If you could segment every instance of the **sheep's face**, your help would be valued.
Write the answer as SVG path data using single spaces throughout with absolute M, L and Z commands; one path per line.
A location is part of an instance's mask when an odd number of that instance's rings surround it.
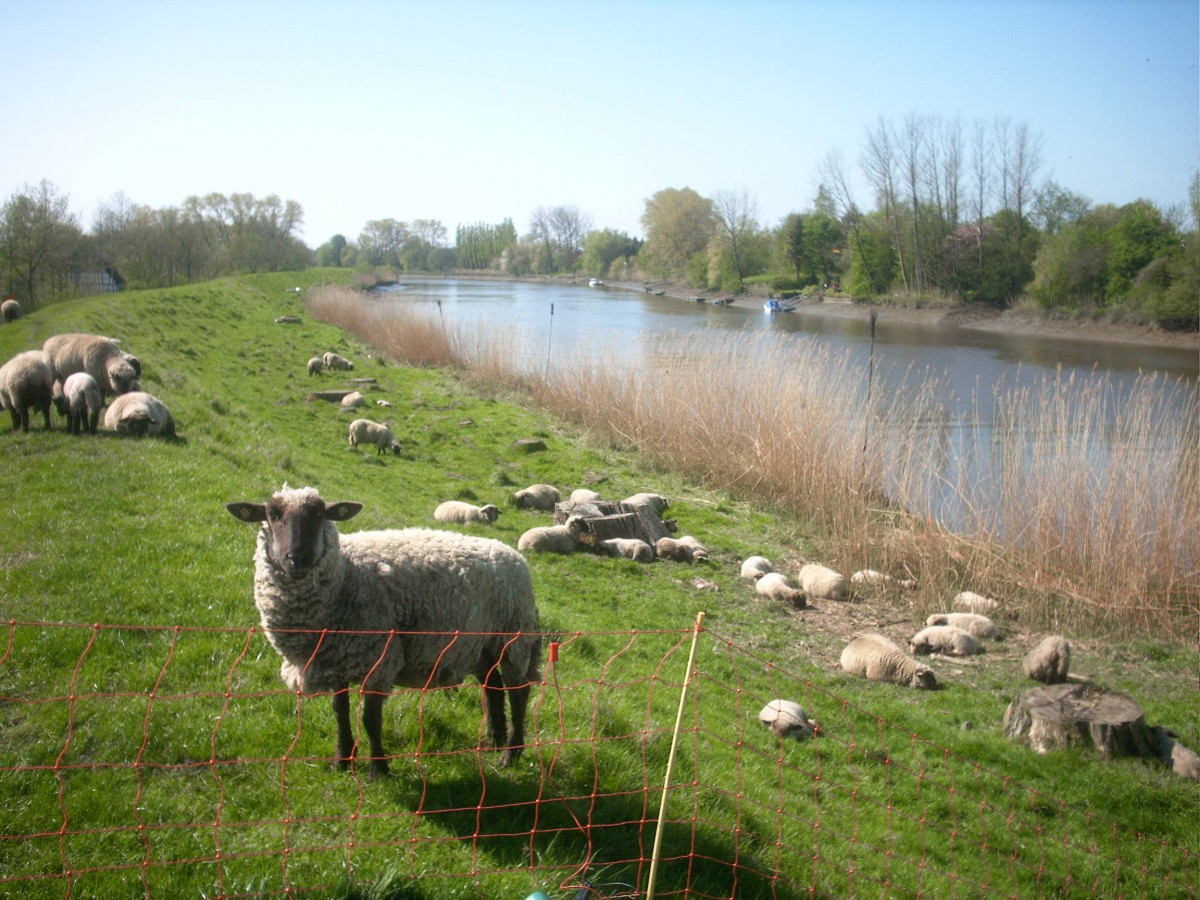
M 929 667 L 921 665 L 917 667 L 912 679 L 911 686 L 920 689 L 936 689 L 937 685 L 935 674 Z
M 266 504 L 236 503 L 227 504 L 227 509 L 238 519 L 248 522 L 264 522 L 267 556 L 277 569 L 290 576 L 300 576 L 312 569 L 322 558 L 326 551 L 324 522 L 329 521 L 346 521 L 362 510 L 362 503 L 342 502 L 327 504 L 314 490 L 275 494 Z
M 493 504 L 488 504 L 480 508 L 481 517 L 487 522 L 491 523 L 495 522 L 497 518 L 500 514 L 500 510 Z

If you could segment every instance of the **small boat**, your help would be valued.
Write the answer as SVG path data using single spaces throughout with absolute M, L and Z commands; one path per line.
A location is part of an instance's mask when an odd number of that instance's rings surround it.
M 588 283 L 590 287 L 603 286 L 603 281 L 598 278 L 591 278 Z
M 786 305 L 774 298 L 769 298 L 763 305 L 764 311 L 768 313 L 785 312 L 789 312 L 793 311 L 792 305 Z
M 734 298 L 717 298 L 712 301 L 713 305 L 718 306 L 730 305 L 734 303 Z

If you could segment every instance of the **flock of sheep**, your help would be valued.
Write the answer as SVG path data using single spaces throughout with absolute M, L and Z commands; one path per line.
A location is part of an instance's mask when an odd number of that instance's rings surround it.
M 105 407 L 104 428 L 119 434 L 175 436 L 175 423 L 165 403 L 140 388 L 141 363 L 136 357 L 122 350 L 116 340 L 98 335 L 77 333 L 54 335 L 45 341 L 41 349 L 20 352 L 0 366 L 0 409 L 7 409 L 11 416 L 13 430 L 29 431 L 31 414 L 43 416 L 45 430 L 51 428 L 50 408 L 53 404 L 61 415 L 66 417 L 68 430 L 74 434 L 97 433 L 101 412 Z

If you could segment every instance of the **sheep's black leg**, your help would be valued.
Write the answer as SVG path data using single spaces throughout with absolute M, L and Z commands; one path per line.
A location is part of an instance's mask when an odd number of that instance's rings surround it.
M 499 764 L 503 767 L 511 765 L 520 756 L 525 744 L 525 722 L 527 706 L 530 692 L 530 683 L 526 683 L 518 687 L 511 687 L 507 689 L 512 720 L 512 729 L 507 745 Z
M 386 694 L 382 692 L 373 692 L 365 691 L 362 716 L 363 726 L 368 738 L 370 750 L 370 761 L 369 776 L 371 780 L 388 775 L 389 770 L 382 743 L 382 710 Z
M 507 724 L 505 706 L 505 692 L 503 679 L 497 660 L 489 656 L 485 656 L 481 663 L 480 679 L 483 684 L 486 703 L 491 746 L 495 749 L 502 749 L 507 753 Z
M 337 745 L 337 756 L 331 767 L 343 770 L 348 769 L 354 755 L 354 741 L 350 717 L 350 701 L 349 686 L 334 691 L 332 698 L 332 703 L 338 730 Z

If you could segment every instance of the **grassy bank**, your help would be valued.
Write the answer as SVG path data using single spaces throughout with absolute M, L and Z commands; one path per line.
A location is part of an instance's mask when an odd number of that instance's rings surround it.
M 760 604 L 736 573 L 739 559 L 760 552 L 784 565 L 822 550 L 826 527 L 848 511 L 815 520 L 737 498 L 735 471 L 686 480 L 667 471 L 691 461 L 631 449 L 649 437 L 614 417 L 611 432 L 572 424 L 470 388 L 454 370 L 387 364 L 361 340 L 309 318 L 293 288 L 325 273 L 239 279 L 60 304 L 0 328 L 0 359 L 70 330 L 112 334 L 143 361 L 145 387 L 168 403 L 180 428 L 178 441 L 72 437 L 63 430 L 0 435 L 5 464 L 0 499 L 9 516 L 0 548 L 0 801 L 5 811 L 0 889 L 24 896 L 363 894 L 382 897 L 516 897 L 580 879 L 642 884 L 694 614 L 708 612 L 670 824 L 659 890 L 664 896 L 832 896 L 1000 891 L 1009 894 L 1085 892 L 1172 895 L 1195 881 L 1197 787 L 1144 762 L 1101 763 L 1076 750 L 1038 757 L 999 736 L 1007 701 L 1027 686 L 1018 669 L 1030 630 L 1019 622 L 975 664 L 933 661 L 945 689 L 925 694 L 858 681 L 837 671 L 837 652 L 854 631 L 910 632 L 923 616 L 907 596 L 794 611 Z M 593 487 L 611 498 L 651 489 L 670 495 L 675 519 L 714 551 L 706 566 L 642 565 L 584 555 L 531 559 L 545 631 L 561 640 L 561 660 L 534 694 L 532 745 L 518 768 L 501 772 L 481 753 L 478 687 L 396 695 L 385 707 L 385 740 L 396 776 L 377 785 L 325 771 L 335 732 L 327 698 L 299 698 L 282 691 L 275 654 L 255 628 L 251 559 L 255 532 L 227 515 L 225 502 L 262 499 L 284 481 L 367 504 L 352 529 L 431 523 L 432 508 L 446 498 L 498 503 L 504 512 L 494 527 L 467 528 L 509 542 L 549 517 L 514 509 L 510 493 L 533 482 Z M 1110 642 L 1079 638 L 1075 668 L 1141 700 L 1149 722 L 1174 726 L 1185 745 L 1200 747 L 1194 653 L 1165 641 Z M 304 361 L 328 349 L 355 360 L 379 420 L 388 420 L 404 445 L 399 458 L 349 449 L 345 413 L 307 393 L 346 384 L 339 376 L 308 377 Z M 434 322 L 399 327 L 429 365 L 444 366 L 469 349 L 484 377 L 506 385 L 507 353 L 469 336 L 456 348 Z M 822 725 L 819 741 L 781 744 L 754 721 L 760 705 L 777 695 L 799 700 Z M 883 561 L 929 579 L 919 532 Z M 549 450 L 527 455 L 514 442 L 539 436 Z M 717 437 L 696 433 L 701 459 Z M 538 389 L 543 400 L 566 390 L 554 382 Z M 300 324 L 275 324 L 278 315 L 301 315 Z M 644 397 L 655 410 L 672 398 Z

